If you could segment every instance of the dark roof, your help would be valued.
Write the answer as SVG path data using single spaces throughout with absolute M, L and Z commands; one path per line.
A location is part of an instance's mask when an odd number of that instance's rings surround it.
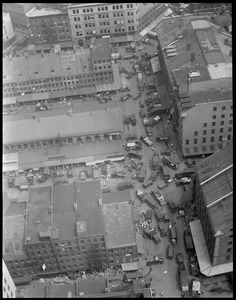
M 116 203 L 124 202 L 128 203 L 131 197 L 130 195 L 130 191 L 126 190 L 127 191 L 122 191 L 107 193 L 103 194 L 103 199 L 102 199 L 103 204 Z
M 26 243 L 29 244 L 34 243 L 38 243 L 40 242 L 39 237 L 39 231 L 44 231 L 42 230 L 46 229 L 51 226 L 51 215 L 50 215 L 48 210 L 51 202 L 51 192 L 52 186 L 48 186 L 46 187 L 34 188 L 30 189 L 29 194 L 28 210 L 27 217 L 27 226 L 26 237 L 30 237 L 32 239 Z M 35 223 L 38 219 L 39 223 Z
M 131 246 L 136 245 L 136 241 L 134 225 L 132 212 L 131 205 L 127 203 L 112 203 L 110 204 L 103 204 L 102 209 L 103 216 L 105 225 L 105 229 L 106 245 L 109 250 L 113 248 Z
M 198 178 L 200 182 L 202 191 L 209 215 L 212 221 L 212 223 L 215 233 L 231 225 L 232 223 L 233 209 L 232 204 L 233 206 L 233 144 L 232 142 L 227 145 L 227 147 L 214 153 L 214 154 L 201 161 L 201 162 L 196 164 L 196 173 Z
M 93 62 L 99 60 L 110 60 L 111 58 L 111 52 L 109 42 L 109 38 L 102 38 L 100 39 L 96 39 L 92 49 L 91 50 L 92 56 L 92 60 Z
M 90 280 L 82 281 L 78 282 L 78 289 L 77 293 L 79 296 L 88 295 L 101 294 L 105 294 L 105 289 L 107 286 L 107 281 L 106 279 L 103 279 L 99 280 Z
M 15 256 L 25 255 L 24 241 L 25 235 L 25 223 L 24 212 L 26 207 L 26 203 L 11 203 L 7 210 L 3 219 L 3 253 L 4 255 L 11 254 Z
M 105 230 L 103 218 L 102 211 L 99 205 L 99 200 L 102 196 L 101 191 L 100 182 L 99 180 L 80 182 L 75 182 L 76 192 L 76 199 L 78 206 L 78 212 L 77 221 L 86 221 L 87 227 L 87 231 L 89 236 L 95 235 L 104 234 Z

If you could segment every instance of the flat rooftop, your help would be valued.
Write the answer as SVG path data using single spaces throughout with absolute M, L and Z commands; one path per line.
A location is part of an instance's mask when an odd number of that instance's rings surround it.
M 4 138 L 4 144 L 19 143 L 36 140 L 51 139 L 57 138 L 59 133 L 61 137 L 75 136 L 104 133 L 117 132 L 122 132 L 122 123 L 120 109 L 119 107 L 106 110 L 108 109 L 102 109 L 94 111 L 81 112 L 79 108 L 73 108 L 72 116 L 70 116 L 64 111 L 63 113 L 57 110 L 45 112 L 47 114 L 39 114 L 35 113 L 35 119 L 32 118 L 29 114 L 25 119 L 23 115 L 18 118 L 14 118 L 14 121 L 8 122 L 9 119 L 5 119 L 3 132 Z
M 92 49 L 91 50 L 93 63 L 95 61 L 102 60 L 107 60 L 111 59 L 111 51 L 109 42 L 109 38 L 98 38 L 100 39 L 95 39 L 95 41 Z
M 46 187 L 34 188 L 30 189 L 29 194 L 28 210 L 27 219 L 27 228 L 26 237 L 30 237 L 32 239 L 29 241 L 27 241 L 27 244 L 42 243 L 39 239 L 39 231 L 43 231 L 51 228 L 51 215 L 49 212 L 49 207 L 51 204 L 51 197 L 52 189 L 51 185 Z
M 29 11 L 27 12 L 26 16 L 30 18 L 31 17 L 38 17 L 54 15 L 61 14 L 66 14 L 66 12 L 63 12 L 57 9 L 48 8 L 44 8 L 38 9 L 35 7 L 33 8 Z
M 114 203 L 110 204 L 105 204 L 102 206 L 102 210 L 105 226 L 106 236 L 105 234 L 106 240 L 106 248 L 111 249 L 121 247 L 132 246 L 136 245 L 136 239 L 134 225 L 132 212 L 131 205 L 127 203 Z
M 128 190 L 124 191 L 120 191 L 116 192 L 104 193 L 102 199 L 103 204 L 120 203 L 124 203 L 122 202 L 128 203 L 131 198 L 130 191 Z
M 52 148 L 48 147 L 44 149 L 38 149 L 34 151 L 18 152 L 18 158 L 17 165 L 14 163 L 12 163 L 12 167 L 17 166 L 18 170 L 51 166 L 66 164 L 77 163 L 94 163 L 97 161 L 105 160 L 109 160 L 124 156 L 124 151 L 122 143 L 122 140 L 111 140 L 113 141 L 89 142 L 84 144 L 70 145 L 66 145 L 62 147 L 57 147 Z M 9 164 L 5 164 L 4 168 L 6 171 Z
M 76 52 L 72 50 L 64 51 L 57 53 L 53 52 L 41 54 L 31 54 L 27 52 L 26 54 L 18 57 L 15 56 L 11 58 L 7 57 L 3 59 L 3 74 L 4 83 L 13 82 L 20 82 L 30 80 L 36 80 L 44 78 L 53 78 L 65 76 L 77 76 L 78 74 L 82 74 L 92 72 L 92 67 L 91 54 L 90 49 L 85 49 L 81 50 L 77 49 Z
M 92 180 L 94 181 L 79 182 L 75 182 L 76 201 L 78 205 L 77 217 L 77 221 L 85 221 L 87 225 L 87 231 L 89 236 L 103 235 L 105 232 L 103 217 L 101 208 L 98 200 L 102 197 L 100 184 L 100 180 Z
M 25 229 L 25 223 L 24 212 L 26 207 L 26 203 L 10 203 L 10 204 L 7 209 L 3 218 L 3 253 L 4 255 L 11 254 L 15 256 L 22 255 L 26 254 L 25 253 L 24 249 Z
M 204 183 L 201 186 L 204 197 L 205 202 L 208 207 L 208 210 L 215 232 L 222 230 L 226 227 L 231 225 L 233 221 L 233 143 L 231 143 L 224 149 L 216 152 L 196 165 L 196 172 L 199 179 L 200 183 Z

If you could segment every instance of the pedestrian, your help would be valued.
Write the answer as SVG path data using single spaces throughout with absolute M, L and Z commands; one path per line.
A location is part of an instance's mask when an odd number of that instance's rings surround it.
M 176 219 L 179 219 L 179 215 L 175 216 L 178 218 Z

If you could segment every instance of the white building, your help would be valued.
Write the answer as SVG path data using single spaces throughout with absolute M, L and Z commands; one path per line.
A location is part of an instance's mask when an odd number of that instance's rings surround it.
M 13 40 L 14 36 L 15 38 L 15 33 L 13 27 L 10 15 L 9 13 L 3 13 L 3 44 L 6 44 L 8 41 Z
M 14 283 L 6 265 L 3 259 L 2 260 L 2 277 L 3 283 L 2 287 L 3 295 L 2 293 L 3 298 L 16 298 L 16 287 Z

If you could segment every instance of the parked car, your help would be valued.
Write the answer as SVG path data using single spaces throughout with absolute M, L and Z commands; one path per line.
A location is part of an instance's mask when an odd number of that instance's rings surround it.
M 178 252 L 177 254 L 176 252 L 176 257 L 177 263 L 179 267 L 179 270 L 185 270 L 186 268 L 184 262 L 184 257 L 182 253 Z
M 153 143 L 149 138 L 145 136 L 141 136 L 140 139 L 142 141 L 148 146 L 152 146 L 153 144 Z
M 168 245 L 167 250 L 167 258 L 169 259 L 173 259 L 174 255 L 174 246 L 172 245 Z

